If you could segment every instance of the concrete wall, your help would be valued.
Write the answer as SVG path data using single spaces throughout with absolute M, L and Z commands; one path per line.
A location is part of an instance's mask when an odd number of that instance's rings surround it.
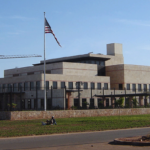
M 109 76 L 110 78 L 110 80 L 111 88 L 115 88 L 117 89 L 119 88 L 119 84 L 123 84 L 123 88 L 125 87 L 126 89 L 126 83 L 131 84 L 130 87 L 131 88 L 132 88 L 132 84 L 136 84 L 136 89 L 138 88 L 138 84 L 141 84 L 142 87 L 141 87 L 143 90 L 143 84 L 147 84 L 147 89 L 149 89 L 150 79 L 150 68 L 149 66 L 133 65 L 129 65 L 122 64 L 118 65 L 106 66 L 106 76 Z
M 133 65 L 124 65 L 124 73 L 125 83 L 135 83 L 139 84 L 137 83 L 146 84 L 150 84 L 150 66 Z
M 57 122 L 57 118 L 62 118 L 79 117 L 85 117 L 102 116 L 115 116 L 120 114 L 121 115 L 135 115 L 150 114 L 150 108 L 133 108 L 131 109 L 103 109 L 85 110 L 74 110 L 56 111 L 23 111 L 5 112 L 0 112 L 0 120 L 22 120 L 39 119 L 49 119 L 53 116 L 55 116 Z
M 69 63 L 63 62 L 63 74 L 66 75 L 75 75 L 90 76 L 96 76 L 98 73 L 97 69 L 97 65 L 96 64 L 92 64 L 76 63 Z
M 106 76 L 109 76 L 110 78 L 110 80 L 111 88 L 115 88 L 118 89 L 119 88 L 119 84 L 123 84 L 124 86 L 124 65 L 114 65 L 110 66 L 106 66 Z
M 74 75 L 81 75 L 92 76 L 96 76 L 97 74 L 97 65 L 95 64 L 89 64 L 75 63 L 63 62 L 59 62 L 61 63 L 46 64 L 46 69 L 48 72 L 49 70 L 51 74 L 57 74 Z M 20 68 L 16 68 L 7 70 L 4 71 L 4 77 L 6 78 L 13 77 L 15 75 L 22 76 L 26 76 L 29 74 L 27 73 L 39 74 L 43 73 L 43 65 L 38 65 L 40 66 L 32 66 Z

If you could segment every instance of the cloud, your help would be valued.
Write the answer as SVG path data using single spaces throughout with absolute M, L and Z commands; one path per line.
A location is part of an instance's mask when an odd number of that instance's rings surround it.
M 150 27 L 150 21 L 136 20 L 120 19 L 115 19 L 115 21 L 126 24 L 136 25 L 141 26 Z

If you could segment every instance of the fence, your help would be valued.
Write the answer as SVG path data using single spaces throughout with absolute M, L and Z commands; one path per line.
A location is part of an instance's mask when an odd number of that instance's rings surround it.
M 150 92 L 146 89 L 142 89 L 138 90 L 134 89 L 129 90 L 123 89 L 124 90 L 119 89 L 91 88 L 79 88 L 81 87 L 73 88 L 59 88 L 53 87 L 51 86 L 50 88 L 46 88 L 46 98 L 47 110 L 52 110 L 57 109 L 55 110 L 64 109 L 98 109 L 115 108 L 122 107 L 120 108 L 141 107 L 149 107 L 150 100 L 149 99 Z M 34 86 L 26 87 L 28 86 L 24 87 L 19 86 L 19 88 L 10 86 L 11 87 L 8 87 L 0 88 L 0 111 L 13 111 L 20 110 L 18 111 L 27 110 L 44 110 L 44 87 L 38 87 L 40 86 L 32 87 Z M 119 98 L 124 97 L 124 101 Z

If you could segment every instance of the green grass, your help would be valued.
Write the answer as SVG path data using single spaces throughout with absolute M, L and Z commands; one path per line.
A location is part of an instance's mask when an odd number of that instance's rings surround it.
M 49 125 L 43 126 L 42 127 L 41 122 L 46 120 L 45 119 L 39 120 L 16 121 L 1 120 L 0 123 L 0 137 L 10 137 L 19 136 L 38 135 L 42 135 L 58 133 L 78 132 L 93 131 L 111 130 L 116 129 L 134 128 L 137 127 L 150 127 L 150 115 L 138 115 L 134 116 L 120 116 L 96 117 L 74 118 L 62 118 L 56 119 L 57 125 Z

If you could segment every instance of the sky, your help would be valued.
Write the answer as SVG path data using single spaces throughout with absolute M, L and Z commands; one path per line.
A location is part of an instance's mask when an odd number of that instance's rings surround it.
M 62 47 L 59 47 L 52 34 L 46 34 L 46 59 L 49 59 L 75 55 L 86 54 L 90 52 L 106 54 L 106 44 L 113 43 L 119 43 L 123 44 L 124 64 L 145 65 L 150 65 L 150 12 L 149 5 L 150 7 L 150 0 L 78 0 L 0 0 L 0 55 L 28 55 L 35 54 L 42 55 L 42 57 L 38 57 L 14 59 L 0 59 L 0 78 L 4 78 L 4 70 L 20 67 L 32 66 L 32 64 L 38 63 L 43 60 L 44 52 L 44 12 L 51 27 Z

